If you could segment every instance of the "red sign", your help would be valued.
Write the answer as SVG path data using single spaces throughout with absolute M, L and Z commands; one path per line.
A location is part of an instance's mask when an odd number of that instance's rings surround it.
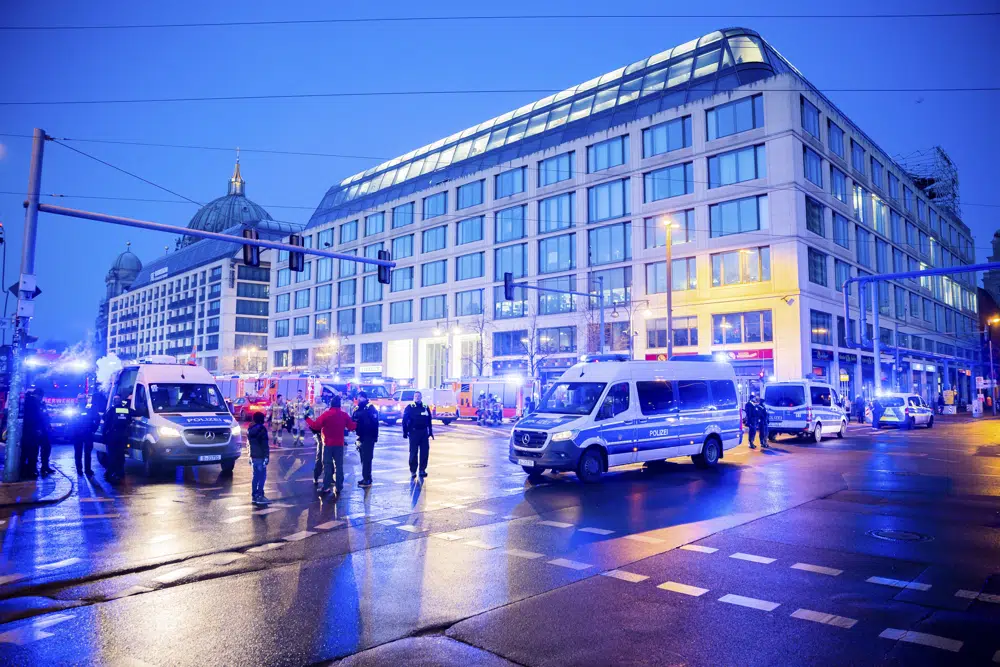
M 773 359 L 773 349 L 767 348 L 765 349 L 759 349 L 741 350 L 727 351 L 723 352 L 731 361 L 752 361 Z
M 645 356 L 645 360 L 654 361 L 668 361 L 667 353 L 647 353 Z M 681 353 L 674 353 L 674 357 L 696 356 L 697 353 L 693 352 L 685 352 Z

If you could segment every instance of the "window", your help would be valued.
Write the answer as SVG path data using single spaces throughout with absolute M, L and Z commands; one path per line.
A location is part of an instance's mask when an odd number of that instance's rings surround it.
M 629 178 L 605 183 L 588 188 L 588 222 L 597 222 L 625 216 L 630 214 L 630 195 Z
M 455 295 L 456 303 L 456 316 L 460 316 L 479 315 L 483 313 L 483 289 L 475 289 L 466 291 L 459 292 Z
M 390 279 L 390 292 L 398 292 L 408 290 L 413 288 L 414 267 L 405 267 L 403 268 L 398 268 L 392 271 Z
M 927 222 L 927 205 L 923 200 L 918 198 L 917 201 L 917 208 L 918 220 L 922 222 Z
M 881 239 L 877 238 L 875 240 L 876 256 L 876 271 L 880 273 L 887 273 L 890 271 L 889 262 L 889 247 L 887 243 Z
M 371 259 L 377 259 L 379 251 L 383 250 L 384 246 L 384 242 L 379 242 L 364 247 L 364 257 Z M 377 268 L 373 265 L 365 265 L 364 269 L 364 273 L 375 272 Z
M 571 179 L 573 175 L 573 164 L 574 152 L 568 152 L 538 162 L 538 183 L 539 187 L 545 186 Z
M 356 240 L 358 236 L 358 223 L 356 220 L 342 224 L 339 229 L 340 237 L 340 244 L 350 243 Z
M 511 272 L 514 278 L 524 278 L 527 274 L 527 244 L 515 244 L 517 245 L 506 246 L 495 250 L 495 281 L 500 281 L 504 280 L 504 273 Z
M 423 220 L 441 216 L 447 213 L 447 192 L 442 192 L 423 198 Z
M 295 282 L 297 283 L 308 282 L 311 278 L 311 274 L 312 262 L 305 262 L 302 272 L 295 272 Z
M 804 97 L 800 98 L 801 125 L 806 132 L 818 139 L 820 138 L 820 116 L 818 108 Z
M 295 309 L 308 308 L 310 304 L 310 289 L 305 289 L 303 290 L 297 290 L 294 294 Z
M 414 203 L 410 202 L 396 207 L 392 209 L 392 222 L 391 227 L 395 229 L 414 223 Z
M 673 342 L 674 346 L 696 346 L 698 342 L 697 316 L 679 317 L 675 316 L 672 320 L 673 336 Z
M 274 366 L 281 368 L 287 367 L 289 362 L 289 353 L 286 349 L 286 351 L 274 351 Z
M 505 319 L 523 317 L 527 311 L 527 290 L 520 288 L 515 288 L 514 293 L 514 298 L 511 302 L 504 299 L 503 286 L 495 286 L 493 290 L 494 310 L 494 319 Z
M 332 306 L 332 284 L 327 284 L 316 288 L 315 293 L 315 308 L 317 311 L 324 310 L 329 310 Z
M 676 245 L 694 241 L 694 209 L 679 211 L 662 216 L 649 217 L 644 220 L 645 238 L 645 248 L 666 247 L 666 225 L 671 224 L 671 239 L 672 245 Z
M 277 287 L 281 287 L 288 286 L 291 282 L 291 273 L 288 268 L 284 268 L 277 271 Z
M 383 285 L 379 283 L 376 275 L 365 276 L 363 283 L 363 303 L 369 303 L 380 301 L 383 297 Z
M 456 258 L 456 280 L 460 281 L 475 278 L 480 278 L 484 276 L 484 252 L 479 252 L 460 256 Z
M 651 202 L 692 193 L 694 189 L 693 176 L 693 163 L 689 162 L 668 167 L 644 174 L 644 202 Z
M 333 259 L 329 258 L 320 258 L 316 260 L 317 277 L 316 278 L 317 282 L 326 282 L 333 279 Z
M 538 242 L 538 273 L 550 273 L 570 270 L 576 268 L 576 234 L 567 234 L 543 239 Z
M 355 261 L 342 259 L 339 262 L 339 277 L 343 278 L 344 277 L 355 275 L 357 270 L 357 264 Z M 349 254 L 357 255 L 357 250 L 353 250 L 349 252 Z
M 915 225 L 909 222 L 905 223 L 906 239 L 906 244 L 912 249 L 916 249 L 918 246 L 918 242 L 917 229 Z
M 888 172 L 888 192 L 890 197 L 897 202 L 899 199 L 899 179 L 892 172 Z
M 546 354 L 569 353 L 576 351 L 576 336 L 577 330 L 576 326 L 565 326 L 561 327 L 542 328 L 538 329 L 537 347 L 539 352 Z
M 713 345 L 729 344 L 747 342 L 770 342 L 773 336 L 770 310 L 719 315 L 713 315 Z
M 609 419 L 628 410 L 629 404 L 630 391 L 628 382 L 616 383 L 610 388 L 598 413 L 597 420 Z
M 367 306 L 362 309 L 362 333 L 374 333 L 381 332 L 382 328 L 382 309 L 381 305 L 375 305 L 373 306 Z
M 825 237 L 825 213 L 824 206 L 809 196 L 805 197 L 806 217 L 806 229 L 820 236 Z
M 834 286 L 837 291 L 842 292 L 844 283 L 851 278 L 851 265 L 841 260 L 835 258 L 834 262 L 835 274 L 835 284 Z
M 764 247 L 744 249 L 711 255 L 712 269 L 712 287 L 734 285 L 766 281 L 770 280 L 770 256 L 769 247 Z
M 394 302 L 390 304 L 390 324 L 396 324 L 412 322 L 412 300 Z
M 332 247 L 334 244 L 334 229 L 331 228 L 318 232 L 317 237 L 317 247 L 321 249 Z
M 574 312 L 574 299 L 572 295 L 538 291 L 538 310 L 540 315 L 544 315 Z M 545 279 L 538 281 L 538 286 L 542 287 L 567 291 L 576 291 L 577 284 L 576 275 Z
M 456 246 L 483 240 L 483 228 L 484 216 L 473 217 L 458 222 L 456 228 Z
M 833 197 L 846 204 L 848 203 L 848 194 L 846 176 L 843 172 L 836 168 L 831 166 L 831 193 Z
M 447 279 L 447 260 L 441 260 L 433 262 L 422 264 L 422 287 L 437 285 L 445 283 Z
M 890 215 L 890 225 L 891 237 L 893 241 L 901 245 L 904 244 L 905 240 L 903 233 L 903 224 L 901 215 L 892 209 L 889 209 Z
M 624 222 L 588 230 L 588 266 L 596 266 L 629 260 L 632 256 L 631 222 Z
M 816 152 L 809 148 L 804 146 L 803 151 L 804 174 L 806 179 L 819 187 L 823 187 L 822 174 L 822 161 L 820 157 Z
M 872 184 L 880 189 L 883 188 L 884 170 L 882 163 L 877 160 L 872 155 L 871 160 L 871 176 Z
M 458 187 L 456 195 L 456 210 L 459 210 L 482 204 L 484 201 L 484 181 L 480 180 Z
M 858 263 L 868 268 L 872 268 L 871 249 L 871 244 L 872 234 L 859 226 L 856 226 L 857 252 Z
M 600 280 L 603 279 L 603 294 L 606 305 L 611 305 L 630 302 L 631 296 L 632 274 L 632 266 L 624 267 L 591 272 L 588 277 L 588 283 L 592 288 L 588 291 L 596 292 L 599 288 Z M 596 307 L 596 302 L 590 302 Z
M 672 259 L 672 270 L 671 275 L 673 292 L 680 291 L 697 289 L 696 263 L 695 257 Z M 646 294 L 652 294 L 666 293 L 666 261 L 650 263 L 646 265 Z
M 527 336 L 527 330 L 516 330 L 512 331 L 499 331 L 493 333 L 493 352 L 494 356 L 510 356 L 523 354 L 524 350 L 524 343 L 522 342 Z
M 701 380 L 682 380 L 677 383 L 678 397 L 678 405 L 680 410 L 705 410 L 709 408 L 711 403 L 710 399 L 708 382 Z
M 410 234 L 392 239 L 391 246 L 392 260 L 398 260 L 413 256 L 413 243 L 414 235 Z
M 876 231 L 886 236 L 889 236 L 888 225 L 888 208 L 878 195 L 871 194 L 872 208 L 874 216 L 874 227 Z
M 893 272 L 898 273 L 906 271 L 906 258 L 903 252 L 896 248 L 892 248 L 893 268 Z
M 525 176 L 526 172 L 526 167 L 521 167 L 502 172 L 495 176 L 495 199 L 507 197 L 520 193 L 525 192 L 526 186 Z
M 587 147 L 588 173 L 593 173 L 628 163 L 628 135 L 622 135 Z
M 755 95 L 709 109 L 706 113 L 708 141 L 716 139 L 763 126 L 764 122 L 763 101 L 762 95 Z
M 308 365 L 309 359 L 309 350 L 307 349 L 292 350 L 292 367 L 303 367 Z
M 274 336 L 277 338 L 287 337 L 289 334 L 289 319 L 283 319 L 281 320 L 276 320 L 275 325 Z
M 384 213 L 380 212 L 365 217 L 365 236 L 369 236 L 379 234 L 384 231 L 384 223 L 385 217 Z
M 859 220 L 867 225 L 871 224 L 870 216 L 867 215 L 868 209 L 866 204 L 869 198 L 869 194 L 865 189 L 860 186 L 855 184 L 853 190 L 853 206 L 855 219 Z
M 907 212 L 913 213 L 913 192 L 907 186 L 903 186 L 904 200 L 904 207 Z
M 828 345 L 832 345 L 832 317 L 830 314 L 810 309 L 811 342 L 815 344 Z
M 309 316 L 294 317 L 293 324 L 293 335 L 299 336 L 300 335 L 307 335 L 309 332 Z
M 284 293 L 276 296 L 275 307 L 275 312 L 277 313 L 286 312 L 290 310 L 290 293 Z
M 844 132 L 838 125 L 828 120 L 828 142 L 830 150 L 835 154 L 843 159 L 846 157 L 845 153 Z
M 895 315 L 896 319 L 903 320 L 905 319 L 906 302 L 907 302 L 905 290 L 899 286 L 894 286 L 894 297 Z
M 734 382 L 730 380 L 712 380 L 708 382 L 711 388 L 713 405 L 718 409 L 734 409 L 739 405 Z
M 422 253 L 429 253 L 446 248 L 447 226 L 445 225 L 422 231 Z
M 768 200 L 767 195 L 761 195 L 716 204 L 709 207 L 711 231 L 711 236 L 716 237 L 745 232 L 761 230 L 768 228 Z
M 330 312 L 314 315 L 313 333 L 314 339 L 322 339 L 329 338 L 331 331 L 331 325 Z
M 569 228 L 574 224 L 573 216 L 575 197 L 574 193 L 567 193 L 543 199 L 538 202 L 538 233 L 542 234 Z
M 852 151 L 851 156 L 852 166 L 855 171 L 863 175 L 865 174 L 865 149 L 853 139 L 851 141 L 851 147 Z
M 383 347 L 382 343 L 361 343 L 361 363 L 380 363 L 383 359 Z
M 636 381 L 636 388 L 640 409 L 643 415 L 650 416 L 667 414 L 675 408 L 675 402 L 672 382 L 660 380 L 652 381 Z
M 810 282 L 823 286 L 827 286 L 827 255 L 810 247 L 807 248 L 808 262 L 808 275 Z
M 341 335 L 354 335 L 356 331 L 356 309 L 351 309 L 338 311 L 337 316 L 337 333 Z
M 526 216 L 526 206 L 522 205 L 501 210 L 495 213 L 495 228 L 494 243 L 501 243 L 522 238 L 527 235 L 525 220 Z
M 692 127 L 691 116 L 686 116 L 649 127 L 642 131 L 643 145 L 643 157 L 647 158 L 692 146 Z
M 915 319 L 919 319 L 920 315 L 920 310 L 921 298 L 915 293 L 910 292 L 909 295 L 909 300 L 910 314 L 911 318 Z

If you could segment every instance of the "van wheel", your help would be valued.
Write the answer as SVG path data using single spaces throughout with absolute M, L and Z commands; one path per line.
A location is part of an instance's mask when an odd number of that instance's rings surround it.
M 837 433 L 837 437 L 842 440 L 846 435 L 847 425 L 846 421 L 842 421 L 841 426 Z
M 933 428 L 934 418 L 932 414 L 927 424 L 927 427 L 928 429 Z
M 701 453 L 691 456 L 692 460 L 696 467 L 704 469 L 714 467 L 718 462 L 721 456 L 721 445 L 718 439 L 714 437 L 709 437 L 705 442 Z
M 143 449 L 143 473 L 146 478 L 153 478 L 159 473 L 160 469 L 158 465 L 153 460 L 150 449 L 148 446 Z
M 528 475 L 529 481 L 536 482 L 541 480 L 546 470 L 545 468 L 522 466 L 523 471 Z
M 226 459 L 221 462 L 221 468 L 222 472 L 228 475 L 233 473 L 236 463 L 236 459 Z
M 909 417 L 906 422 L 905 425 L 905 429 L 908 430 L 912 430 L 915 426 L 915 421 L 913 417 Z
M 580 480 L 585 483 L 595 483 L 599 480 L 603 471 L 603 461 L 599 451 L 596 447 L 592 447 L 583 453 L 580 459 L 577 470 L 577 475 Z
M 450 418 L 442 418 L 441 420 L 444 426 L 445 425 L 449 425 L 453 420 Z
M 817 444 L 821 443 L 823 435 L 822 430 L 822 424 L 818 422 L 817 423 L 811 435 L 813 442 Z
M 771 442 L 776 442 L 777 440 L 777 433 L 769 433 L 768 436 L 768 440 Z

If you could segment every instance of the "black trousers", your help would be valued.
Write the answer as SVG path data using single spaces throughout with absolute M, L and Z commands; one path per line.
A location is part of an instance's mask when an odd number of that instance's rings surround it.
M 424 433 L 420 434 L 412 433 L 409 436 L 409 467 L 411 474 L 418 472 L 418 462 L 419 464 L 419 472 L 426 472 L 429 452 L 429 439 L 428 434 Z
M 320 433 L 313 431 L 316 442 L 314 473 L 314 483 L 318 483 L 323 478 L 324 460 L 323 458 L 324 450 L 323 440 Z
M 51 441 L 48 435 L 45 435 L 40 438 L 39 447 L 41 458 L 41 470 L 50 470 L 51 445 Z
M 362 466 L 362 480 L 366 482 L 371 482 L 372 478 L 372 465 L 375 443 L 361 441 L 359 450 Z
M 29 435 L 21 439 L 21 452 L 20 450 L 21 464 L 20 471 L 22 475 L 37 474 L 39 449 L 38 439 L 35 436 Z
M 107 472 L 113 475 L 124 478 L 125 472 L 125 456 L 126 442 L 121 442 L 112 441 L 107 444 L 107 449 L 108 467 Z
M 83 470 L 88 473 L 92 471 L 92 459 L 93 441 L 92 437 L 78 437 L 74 439 L 74 449 L 75 465 L 77 472 Z

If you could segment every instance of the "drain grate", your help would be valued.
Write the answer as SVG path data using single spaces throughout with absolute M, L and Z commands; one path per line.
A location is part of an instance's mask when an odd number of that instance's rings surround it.
M 866 534 L 877 539 L 895 542 L 926 542 L 934 539 L 930 536 L 911 531 L 887 529 L 868 530 Z
M 462 467 L 469 468 L 484 468 L 489 467 L 488 464 L 478 463 L 468 463 L 466 464 L 462 464 Z

